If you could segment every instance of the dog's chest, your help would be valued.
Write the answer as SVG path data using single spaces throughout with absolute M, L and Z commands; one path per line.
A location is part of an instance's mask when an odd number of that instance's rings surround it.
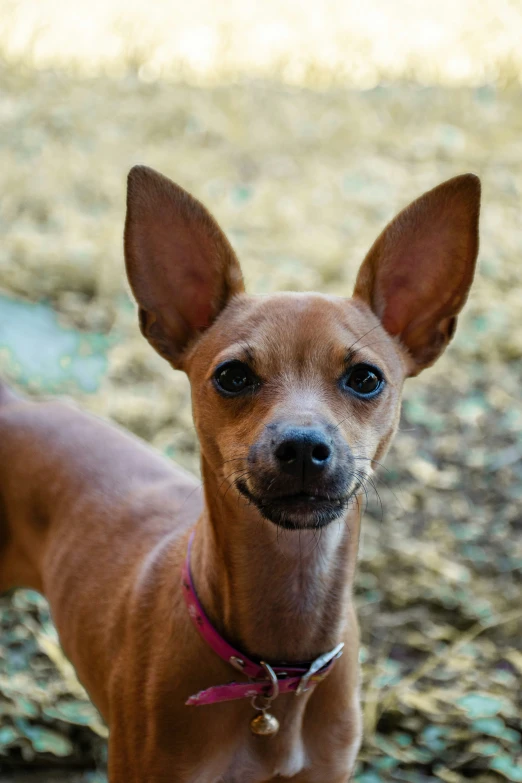
M 276 779 L 297 780 L 301 783 L 322 783 L 326 780 L 338 780 L 349 773 L 353 765 L 359 743 L 358 733 L 348 744 L 330 743 L 329 752 L 325 754 L 324 749 L 306 745 L 301 735 L 293 737 L 291 742 L 280 744 L 269 744 L 274 741 L 266 738 L 255 738 L 252 743 L 243 744 L 231 757 L 226 771 L 213 779 L 213 783 L 265 783 Z M 321 738 L 326 742 L 326 737 Z
M 286 748 L 279 746 L 274 752 L 270 752 L 270 746 L 266 747 L 266 752 L 261 752 L 253 743 L 271 743 L 268 738 L 258 738 L 251 744 L 244 746 L 236 752 L 227 771 L 216 783 L 261 783 L 275 777 L 291 778 L 303 771 L 307 765 L 307 756 L 301 738 L 296 739 Z

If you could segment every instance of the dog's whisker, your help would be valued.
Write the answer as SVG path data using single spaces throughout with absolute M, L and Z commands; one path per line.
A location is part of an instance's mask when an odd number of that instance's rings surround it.
M 388 472 L 392 471 L 384 465 L 379 461 L 374 459 L 374 458 L 362 456 L 363 455 L 352 455 L 354 459 L 366 461 L 369 461 L 372 465 L 377 465 L 382 469 Z
M 347 351 L 347 359 L 354 352 L 353 350 L 356 345 L 369 334 L 378 328 L 382 328 L 382 325 L 379 323 L 373 327 L 366 332 L 360 337 L 351 344 Z
M 247 478 L 250 474 L 250 470 L 245 470 L 245 471 L 240 474 L 241 475 L 236 476 L 234 480 L 230 482 L 228 487 L 225 492 L 223 496 L 223 502 L 226 498 L 226 496 L 232 487 L 236 487 L 237 490 L 237 484 L 240 480 L 246 476 Z
M 405 511 L 404 507 L 400 498 L 396 493 L 391 487 L 386 478 L 380 475 L 375 474 L 371 477 L 374 482 L 379 482 L 383 484 L 387 490 L 391 493 L 401 509 L 401 510 Z M 355 456 L 354 459 L 357 459 L 371 462 L 371 463 L 379 465 L 380 468 L 382 468 L 389 473 L 391 473 L 391 471 L 379 462 L 370 458 L 359 456 Z M 399 484 L 398 487 L 399 491 L 401 491 L 401 487 Z M 374 488 L 377 494 L 377 487 L 375 486 Z
M 248 456 L 248 454 L 246 454 L 241 456 L 230 458 L 232 459 L 224 460 L 222 464 L 224 465 L 231 462 L 235 461 L 242 460 L 246 459 Z

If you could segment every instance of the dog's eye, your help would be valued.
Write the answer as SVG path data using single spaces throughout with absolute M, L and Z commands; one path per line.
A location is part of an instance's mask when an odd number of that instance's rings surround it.
M 351 368 L 343 378 L 342 383 L 345 388 L 349 388 L 359 396 L 364 397 L 373 397 L 384 387 L 384 378 L 380 370 L 372 365 L 364 364 L 358 364 Z
M 257 378 L 247 365 L 237 360 L 224 363 L 218 367 L 214 374 L 214 380 L 216 385 L 221 392 L 225 392 L 228 395 L 236 395 L 244 391 L 249 388 L 255 387 L 259 383 Z

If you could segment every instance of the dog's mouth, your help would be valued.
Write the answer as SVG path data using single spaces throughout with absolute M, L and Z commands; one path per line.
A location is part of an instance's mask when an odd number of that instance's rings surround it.
M 250 503 L 254 504 L 264 518 L 286 529 L 294 530 L 299 529 L 315 529 L 323 527 L 342 516 L 350 501 L 356 494 L 359 484 L 354 487 L 348 494 L 340 496 L 331 496 L 320 493 L 302 492 L 292 494 L 272 496 L 258 496 L 251 491 L 243 480 L 239 480 L 236 484 L 238 490 Z

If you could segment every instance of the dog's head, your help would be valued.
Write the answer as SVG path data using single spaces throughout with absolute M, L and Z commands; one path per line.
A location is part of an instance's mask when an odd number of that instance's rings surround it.
M 385 452 L 398 422 L 402 384 L 406 377 L 415 375 L 438 358 L 454 334 L 457 316 L 467 298 L 477 256 L 480 183 L 475 175 L 461 175 L 431 190 L 402 211 L 378 237 L 359 270 L 352 299 L 311 293 L 247 296 L 238 260 L 215 220 L 197 200 L 168 179 L 146 167 L 134 167 L 129 174 L 125 246 L 127 273 L 138 304 L 141 330 L 154 348 L 176 368 L 186 371 L 191 381 L 195 422 L 202 448 L 203 467 L 217 486 L 230 488 L 256 507 L 264 518 L 289 529 L 319 527 L 340 516 Z

